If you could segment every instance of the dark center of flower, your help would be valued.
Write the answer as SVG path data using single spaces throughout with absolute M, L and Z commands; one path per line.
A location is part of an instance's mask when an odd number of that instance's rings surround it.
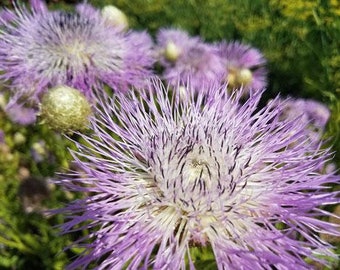
M 238 164 L 237 158 L 240 153 L 240 146 L 229 147 L 225 142 L 223 138 L 214 138 L 211 136 L 207 136 L 203 129 L 196 127 L 192 133 L 196 134 L 196 138 L 189 134 L 184 134 L 180 132 L 176 136 L 167 134 L 165 131 L 159 136 L 153 137 L 151 149 L 158 149 L 149 153 L 149 165 L 152 169 L 153 178 L 156 186 L 164 201 L 164 198 L 186 213 L 199 211 L 203 214 L 219 211 L 225 207 L 225 200 L 237 188 L 236 178 L 242 175 L 242 170 Z
M 247 183 L 243 178 L 244 172 L 250 161 L 250 153 L 243 150 L 241 145 L 236 143 L 226 130 L 218 128 L 210 123 L 200 123 L 193 126 L 181 128 L 172 132 L 164 131 L 151 138 L 147 163 L 150 168 L 152 177 L 152 192 L 155 203 L 160 204 L 159 214 L 164 213 L 164 209 L 168 209 L 178 220 L 178 226 L 185 223 L 190 233 L 190 239 L 196 243 L 205 245 L 209 238 L 219 230 L 225 230 L 221 219 L 225 218 L 226 214 L 233 209 L 236 197 L 245 199 L 252 192 L 246 189 Z M 244 197 L 239 194 L 244 193 Z

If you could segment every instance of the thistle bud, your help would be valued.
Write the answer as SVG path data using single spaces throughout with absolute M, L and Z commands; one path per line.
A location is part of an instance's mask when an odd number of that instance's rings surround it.
M 26 141 L 26 137 L 20 132 L 16 132 L 13 137 L 13 140 L 16 145 L 21 145 L 25 143 Z
M 250 84 L 253 78 L 252 72 L 248 69 L 247 68 L 243 68 L 241 69 L 240 69 L 237 75 L 237 80 L 240 85 L 246 85 Z
M 89 103 L 85 96 L 81 92 L 76 89 L 66 86 L 58 86 L 51 89 L 43 96 L 40 108 L 40 115 L 43 122 L 47 124 L 51 128 L 61 132 L 70 133 L 73 131 L 86 129 L 89 123 L 89 117 L 91 113 L 91 108 Z
M 234 68 L 231 68 L 229 71 L 228 78 L 227 76 L 228 85 L 233 88 L 238 88 L 242 86 L 246 86 L 250 84 L 251 83 L 253 79 L 253 75 L 251 71 L 249 69 L 245 68 L 238 69 Z
M 128 27 L 128 21 L 127 17 L 121 10 L 116 7 L 112 5 L 106 5 L 102 10 L 102 16 L 106 21 L 108 24 L 116 27 L 120 27 L 123 29 L 127 29 Z
M 181 53 L 179 48 L 178 48 L 174 42 L 168 42 L 165 49 L 164 54 L 165 57 L 168 61 L 175 62 L 178 58 L 180 54 Z

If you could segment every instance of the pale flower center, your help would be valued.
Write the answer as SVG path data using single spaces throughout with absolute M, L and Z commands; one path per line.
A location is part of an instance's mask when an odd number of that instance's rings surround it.
M 82 65 L 89 65 L 90 63 L 90 59 L 89 55 L 86 51 L 85 43 L 79 40 L 73 40 L 71 44 L 71 42 L 66 43 L 61 49 L 65 51 L 63 52 L 65 53 L 61 54 L 67 56 L 64 58 L 69 58 L 66 60 L 76 61 L 73 63 L 78 63 Z
M 243 68 L 239 69 L 235 68 L 229 68 L 228 70 L 228 74 L 227 78 L 228 84 L 231 88 L 235 88 L 248 85 L 252 82 L 253 78 L 252 72 L 247 68 Z
M 251 84 L 251 82 L 253 78 L 252 73 L 249 69 L 245 68 L 244 68 L 240 70 L 239 71 L 237 75 L 239 84 L 248 85 L 250 82 Z
M 102 10 L 102 16 L 108 25 L 111 25 L 115 27 L 122 27 L 123 29 L 127 29 L 128 27 L 128 19 L 126 15 L 119 9 L 117 7 L 110 5 L 106 5 Z
M 235 200 L 235 194 L 245 194 L 245 200 L 252 195 L 244 192 L 247 182 L 240 182 L 244 173 L 244 169 L 250 161 L 249 153 L 243 150 L 242 146 L 234 141 L 231 135 L 229 136 L 226 130 L 207 125 L 207 123 L 198 123 L 194 125 L 183 125 L 177 130 L 165 131 L 151 138 L 150 151 L 148 155 L 148 164 L 151 170 L 150 185 L 153 191 L 152 195 L 159 211 L 169 208 L 174 212 L 172 219 L 177 219 L 176 223 L 179 227 L 183 226 L 190 234 L 190 240 L 196 243 L 204 245 L 218 233 L 226 230 L 221 219 L 234 208 Z
M 164 55 L 167 60 L 173 62 L 175 62 L 178 58 L 180 56 L 181 52 L 180 48 L 178 48 L 174 42 L 170 41 L 166 44 L 166 46 L 164 51 Z

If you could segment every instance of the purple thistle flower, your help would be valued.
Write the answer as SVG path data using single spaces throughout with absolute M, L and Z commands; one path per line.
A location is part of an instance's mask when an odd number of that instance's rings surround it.
M 302 118 L 299 120 L 306 124 L 305 134 L 309 139 L 313 143 L 318 147 L 322 138 L 325 127 L 330 117 L 330 111 L 328 107 L 320 102 L 313 100 L 300 98 L 296 99 L 290 98 L 286 101 L 279 119 L 292 121 L 297 118 Z
M 185 86 L 185 84 L 188 80 L 190 78 L 191 87 L 202 90 L 202 85 L 216 84 L 216 82 L 220 82 L 225 71 L 225 68 L 218 54 L 217 48 L 209 44 L 204 43 L 199 37 L 191 37 L 184 31 L 176 29 L 161 29 L 156 36 L 159 55 L 159 62 L 164 68 L 163 77 L 167 83 L 173 86 L 177 86 L 179 84 Z
M 12 122 L 22 125 L 28 125 L 32 124 L 36 122 L 37 114 L 37 110 L 33 108 L 27 107 L 26 108 L 24 104 L 14 103 L 7 106 L 6 105 L 5 111 L 7 115 Z
M 328 107 L 322 103 L 311 99 L 307 99 L 299 98 L 298 99 L 290 98 L 287 102 L 282 113 L 282 117 L 286 119 L 293 119 L 302 114 L 303 120 L 313 126 L 317 129 L 323 131 L 330 117 L 330 111 Z
M 194 246 L 209 246 L 213 249 L 218 269 L 292 269 L 312 269 L 303 259 L 307 258 L 325 263 L 318 255 L 336 256 L 329 250 L 330 245 L 320 240 L 318 233 L 338 234 L 335 225 L 318 219 L 329 214 L 318 207 L 340 202 L 327 185 L 339 183 L 339 178 L 331 174 L 320 175 L 316 170 L 329 154 L 327 150 L 316 150 L 308 142 L 286 147 L 304 136 L 305 124 L 299 121 L 279 121 L 279 115 L 284 105 L 271 103 L 261 110 L 257 110 L 262 91 L 255 93 L 243 105 L 239 105 L 240 91 L 236 96 L 228 97 L 223 89 L 211 89 L 211 97 L 189 90 L 188 98 L 184 100 L 171 93 L 157 80 L 148 89 L 127 95 L 114 94 L 112 98 L 104 98 L 92 123 L 94 132 L 91 136 L 81 135 L 86 143 L 77 143 L 78 151 L 73 153 L 75 161 L 82 173 L 76 172 L 60 182 L 71 190 L 90 194 L 88 198 L 73 203 L 61 211 L 69 214 L 69 221 L 63 225 L 64 232 L 89 228 L 91 232 L 86 239 L 79 240 L 78 244 L 86 248 L 84 254 L 69 265 L 70 269 L 86 269 L 90 263 L 98 263 L 97 269 L 173 269 L 196 268 L 190 256 L 190 248 Z M 285 229 L 277 229 L 276 224 L 284 224 Z M 290 237 L 295 233 L 301 237 L 297 238 Z
M 247 45 L 236 42 L 226 42 L 224 41 L 218 44 L 220 57 L 222 58 L 226 69 L 225 72 L 224 79 L 228 82 L 228 86 L 233 89 L 237 89 L 241 87 L 245 88 L 245 92 L 248 92 L 252 90 L 257 90 L 265 88 L 267 84 L 267 77 L 266 79 L 267 72 L 265 68 L 266 61 L 264 57 L 260 51 Z
M 99 11 L 87 4 L 76 5 L 76 11 L 72 13 L 63 11 L 48 11 L 43 0 L 33 0 L 31 10 L 19 5 L 15 10 L 3 12 L 5 19 L 1 19 L 3 25 L 0 31 L 0 70 L 2 70 L 1 79 L 10 82 L 10 86 L 14 95 L 12 103 L 21 98 L 36 103 L 40 101 L 41 96 L 47 89 L 60 85 L 67 85 L 81 90 L 88 98 L 92 97 L 91 87 L 102 81 L 113 88 L 118 88 L 126 92 L 130 86 L 142 86 L 146 77 L 151 74 L 151 68 L 154 62 L 152 55 L 152 48 L 153 44 L 150 36 L 146 33 L 124 32 L 119 29 L 108 25 Z

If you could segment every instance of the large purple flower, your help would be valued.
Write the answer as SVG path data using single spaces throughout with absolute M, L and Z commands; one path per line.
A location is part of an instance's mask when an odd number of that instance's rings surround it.
M 159 56 L 159 61 L 164 70 L 162 75 L 166 82 L 173 86 L 183 85 L 183 87 L 190 77 L 191 87 L 202 90 L 202 85 L 208 86 L 210 84 L 215 84 L 220 82 L 225 71 L 224 65 L 221 59 L 218 55 L 218 51 L 216 47 L 210 44 L 205 43 L 198 37 L 191 37 L 184 31 L 177 29 L 168 29 L 164 28 L 159 31 L 156 38 L 157 40 L 157 49 Z
M 327 150 L 315 150 L 307 140 L 298 144 L 292 143 L 304 137 L 305 123 L 298 121 L 282 121 L 278 119 L 284 105 L 272 102 L 263 109 L 257 109 L 261 91 L 253 95 L 241 106 L 238 101 L 242 93 L 228 97 L 223 88 L 199 92 L 188 89 L 187 99 L 183 99 L 165 89 L 160 82 L 154 81 L 148 89 L 125 95 L 116 94 L 111 98 L 104 98 L 93 122 L 93 135 L 81 135 L 86 143 L 78 143 L 78 151 L 74 152 L 75 162 L 82 172 L 76 172 L 59 183 L 74 191 L 85 192 L 90 197 L 75 202 L 62 211 L 68 213 L 70 220 L 64 224 L 64 232 L 82 228 L 90 228 L 90 235 L 78 243 L 86 248 L 85 253 L 70 265 L 71 269 L 86 268 L 96 262 L 97 269 L 173 269 L 196 268 L 191 253 L 193 247 L 202 246 L 212 249 L 219 269 L 293 269 L 311 269 L 304 259 L 308 258 L 323 263 L 322 255 L 334 256 L 328 244 L 319 239 L 318 232 L 337 234 L 335 226 L 317 218 L 330 215 L 319 207 L 340 202 L 335 193 L 330 190 L 329 185 L 339 183 L 339 178 L 331 174 L 322 175 L 316 171 L 328 155 Z M 214 93 L 204 97 L 203 92 Z
M 263 55 L 259 50 L 248 45 L 243 44 L 239 42 L 226 42 L 224 41 L 218 44 L 220 57 L 222 58 L 225 66 L 225 79 L 228 83 L 229 88 L 234 89 L 244 88 L 245 93 L 256 90 L 260 90 L 266 87 L 267 83 L 267 72 L 265 67 L 266 61 Z
M 42 0 L 31 0 L 31 10 L 19 5 L 14 11 L 7 10 L 3 12 L 0 20 L 2 24 L 0 32 L 0 61 L 1 79 L 9 82 L 13 94 L 12 103 L 21 98 L 37 103 L 46 89 L 60 85 L 67 85 L 81 90 L 86 96 L 91 98 L 92 94 L 91 87 L 99 81 L 109 84 L 112 88 L 118 88 L 124 91 L 130 86 L 139 86 L 144 83 L 145 77 L 151 74 L 151 68 L 154 61 L 152 55 L 152 41 L 149 35 L 144 32 L 125 32 L 108 24 L 99 11 L 87 4 L 77 4 L 75 12 L 55 11 L 49 11 Z

